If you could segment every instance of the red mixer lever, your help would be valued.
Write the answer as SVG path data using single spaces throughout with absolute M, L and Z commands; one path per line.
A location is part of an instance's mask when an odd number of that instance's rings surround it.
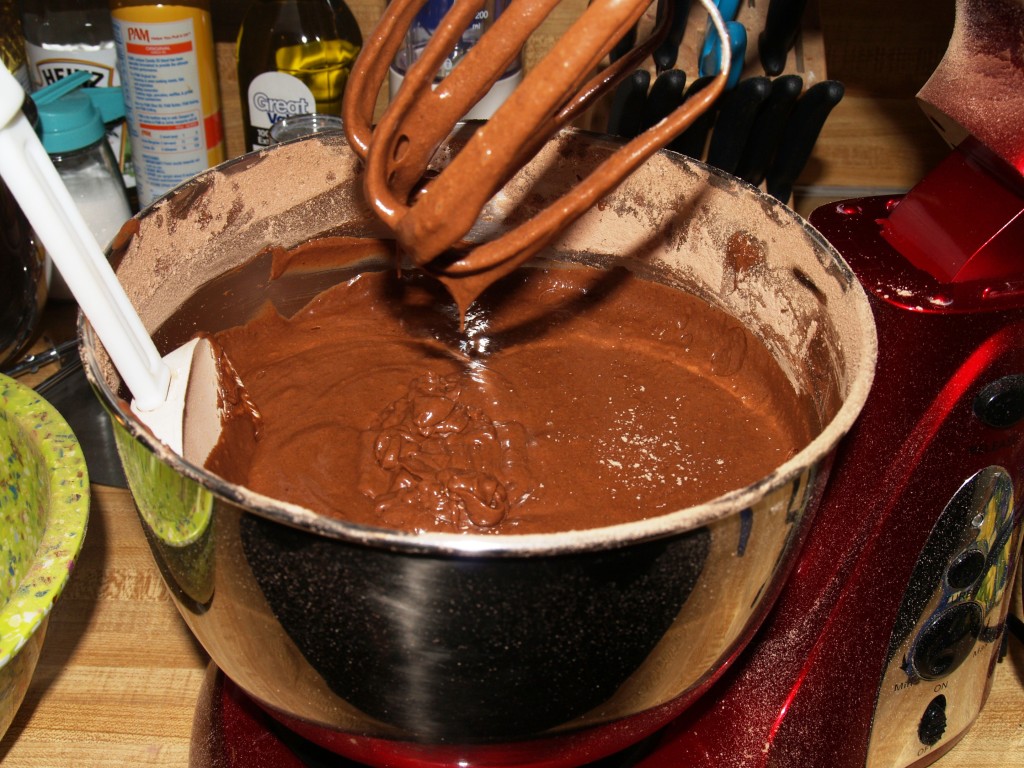
M 1024 42 L 1019 33 L 1024 27 L 1024 4 L 1018 0 L 957 0 L 957 20 L 946 56 L 918 94 L 919 102 L 945 139 L 957 150 L 908 193 L 881 224 L 883 237 L 915 266 L 943 283 L 1020 280 L 1019 243 L 1024 241 L 1024 89 Z M 1024 290 L 1024 285 L 1008 287 Z

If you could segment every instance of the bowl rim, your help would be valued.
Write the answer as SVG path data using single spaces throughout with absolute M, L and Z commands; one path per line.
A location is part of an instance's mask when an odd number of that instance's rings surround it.
M 83 544 L 88 523 L 90 503 L 90 487 L 87 467 L 80 443 L 65 419 L 52 404 L 29 387 L 0 373 L 0 406 L 7 412 L 38 455 L 50 478 L 48 519 L 31 565 L 0 612 L 0 668 L 9 663 L 49 616 L 53 606 L 65 588 Z
M 113 420 L 176 472 L 200 485 L 215 496 L 265 518 L 324 537 L 404 552 L 443 556 L 515 557 L 559 554 L 615 548 L 694 530 L 751 506 L 770 489 L 782 487 L 827 458 L 853 426 L 867 400 L 874 379 L 879 343 L 873 313 L 865 288 L 836 248 L 801 215 L 763 190 L 706 163 L 668 150 L 659 150 L 679 164 L 692 166 L 721 183 L 737 185 L 776 215 L 800 227 L 834 268 L 833 274 L 843 285 L 857 329 L 853 334 L 860 348 L 846 349 L 853 361 L 845 398 L 836 413 L 802 449 L 765 476 L 743 488 L 732 490 L 702 503 L 644 519 L 601 527 L 532 534 L 409 532 L 363 525 L 323 515 L 296 504 L 278 500 L 229 482 L 174 453 L 131 413 L 127 402 L 110 390 L 98 367 L 96 352 L 99 342 L 94 330 L 80 311 L 78 318 L 79 349 L 86 377 Z M 137 221 L 170 199 L 199 183 L 207 176 L 251 161 L 272 148 L 241 155 L 211 168 L 169 192 L 132 217 Z M 580 134 L 600 141 L 614 138 L 586 130 L 564 129 L 565 133 Z M 325 134 L 313 134 L 278 146 L 322 139 Z

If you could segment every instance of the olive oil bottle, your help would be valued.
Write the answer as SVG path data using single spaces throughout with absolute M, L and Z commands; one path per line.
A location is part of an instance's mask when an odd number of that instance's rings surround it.
M 343 94 L 353 64 L 363 42 L 357 23 L 343 0 L 254 0 L 244 17 L 237 41 L 238 78 L 247 151 L 269 146 L 271 128 L 280 118 L 313 113 L 340 115 Z

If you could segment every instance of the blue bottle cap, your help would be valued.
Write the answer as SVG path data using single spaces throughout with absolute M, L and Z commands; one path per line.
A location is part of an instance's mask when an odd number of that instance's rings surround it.
M 39 130 L 44 148 L 50 155 L 74 151 L 87 147 L 105 136 L 105 123 L 121 119 L 124 115 L 124 102 L 121 87 L 82 88 L 92 78 L 87 72 L 77 72 L 31 94 L 39 115 Z

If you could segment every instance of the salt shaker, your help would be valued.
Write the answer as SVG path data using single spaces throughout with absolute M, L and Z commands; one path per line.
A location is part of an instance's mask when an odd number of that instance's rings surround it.
M 39 116 L 39 129 L 43 145 L 101 248 L 105 248 L 132 214 L 125 185 L 107 138 L 105 124 L 122 119 L 124 115 L 123 97 L 119 87 L 81 87 L 91 79 L 88 73 L 78 72 L 32 94 Z M 54 272 L 50 293 L 51 298 L 69 300 L 74 297 L 58 273 Z

